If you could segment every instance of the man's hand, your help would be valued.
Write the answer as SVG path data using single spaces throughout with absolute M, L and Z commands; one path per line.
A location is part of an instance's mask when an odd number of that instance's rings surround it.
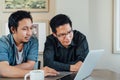
M 70 65 L 70 71 L 78 71 L 82 64 L 82 62 L 80 61 L 75 64 L 73 65 Z
M 45 67 L 41 70 L 45 70 L 44 71 L 45 76 L 55 76 L 59 74 L 60 73 L 55 70 L 46 66 L 47 67 Z

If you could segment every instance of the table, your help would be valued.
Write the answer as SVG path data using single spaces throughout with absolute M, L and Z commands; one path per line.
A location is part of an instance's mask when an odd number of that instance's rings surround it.
M 113 71 L 107 70 L 101 70 L 95 69 L 97 70 L 94 70 L 89 78 L 85 80 L 120 80 L 120 72 L 118 73 Z
M 114 71 L 106 70 L 106 69 L 96 69 L 92 73 L 90 77 L 84 80 L 120 80 L 120 73 L 114 72 Z M 0 78 L 0 80 L 24 80 L 23 78 Z M 61 77 L 60 76 L 56 76 L 56 77 L 46 77 L 45 80 L 55 80 Z M 62 75 L 61 76 L 64 76 L 65 74 L 69 72 L 62 72 Z M 28 80 L 30 80 L 28 79 Z M 69 73 L 70 73 L 70 72 Z

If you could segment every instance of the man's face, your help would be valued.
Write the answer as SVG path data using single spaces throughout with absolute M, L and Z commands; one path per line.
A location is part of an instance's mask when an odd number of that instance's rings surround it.
M 12 30 L 13 36 L 15 40 L 15 42 L 21 43 L 26 42 L 28 42 L 30 38 L 32 35 L 32 24 L 31 19 L 27 18 L 23 19 L 22 20 L 18 22 L 18 26 L 17 30 L 13 29 Z
M 57 37 L 60 42 L 63 46 L 67 48 L 71 43 L 71 42 L 73 38 L 73 31 L 71 27 L 70 28 L 70 24 L 65 24 L 63 25 L 62 25 L 56 28 L 56 33 L 54 33 L 54 36 Z

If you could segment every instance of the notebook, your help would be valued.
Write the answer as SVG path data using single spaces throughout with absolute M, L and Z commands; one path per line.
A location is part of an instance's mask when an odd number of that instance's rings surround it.
M 95 67 L 95 66 L 97 62 L 100 58 L 104 52 L 104 50 L 102 49 L 98 50 L 91 50 L 88 54 L 84 61 L 84 62 L 77 73 L 70 74 L 56 80 L 83 80 L 89 77 Z

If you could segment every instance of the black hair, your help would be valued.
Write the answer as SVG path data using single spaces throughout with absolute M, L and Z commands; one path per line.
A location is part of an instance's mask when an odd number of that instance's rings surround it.
M 20 10 L 17 11 L 11 14 L 8 20 L 8 27 L 11 34 L 12 34 L 11 28 L 12 26 L 15 30 L 16 28 L 16 32 L 18 27 L 18 22 L 22 20 L 22 19 L 29 18 L 30 18 L 33 23 L 32 16 L 29 14 L 31 13 L 26 11 Z
M 62 25 L 67 24 L 69 23 L 71 28 L 72 28 L 72 23 L 70 19 L 67 15 L 63 14 L 59 14 L 55 16 L 50 20 L 50 26 L 52 30 L 52 32 L 56 33 L 56 28 Z

